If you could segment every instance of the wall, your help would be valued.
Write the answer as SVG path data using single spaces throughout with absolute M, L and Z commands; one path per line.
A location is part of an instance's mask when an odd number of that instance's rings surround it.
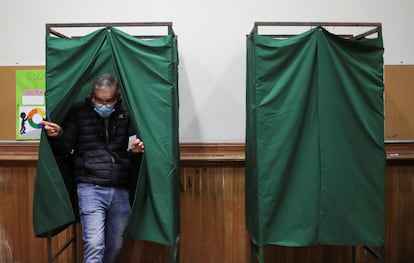
M 412 89 L 412 83 L 414 83 L 414 65 L 387 65 L 384 70 L 385 88 L 385 140 L 414 140 L 414 107 L 412 107 L 412 102 L 414 98 L 414 89 Z M 41 68 L 45 68 L 41 66 L 34 67 L 32 66 L 0 66 L 0 78 L 2 81 L 2 88 L 4 92 L 2 96 L 2 102 L 0 105 L 1 118 L 3 125 L 0 131 L 0 140 L 15 140 L 15 123 L 16 119 L 15 92 L 15 71 L 20 69 Z M 180 128 L 181 137 L 182 141 L 185 132 Z M 181 92 L 179 96 L 187 96 Z M 225 111 L 231 110 L 229 105 Z M 241 121 L 241 118 L 233 122 Z M 245 127 L 241 128 L 244 132 Z M 220 116 L 217 112 L 216 116 Z
M 412 32 L 414 2 L 410 0 L 400 0 L 396 2 L 383 0 L 352 1 L 302 0 L 283 1 L 257 0 L 213 0 L 209 1 L 177 0 L 134 1 L 120 0 L 116 2 L 105 0 L 41 1 L 17 0 L 4 2 L 0 10 L 0 22 L 2 26 L 2 40 L 0 44 L 0 66 L 29 65 L 44 65 L 44 39 L 46 23 L 115 22 L 172 21 L 175 32 L 179 36 L 180 72 L 180 138 L 182 142 L 209 142 L 213 141 L 236 142 L 244 141 L 245 115 L 245 37 L 251 30 L 255 21 L 296 21 L 381 22 L 383 26 L 385 53 L 384 57 L 386 65 L 414 64 L 414 54 L 412 50 L 414 39 Z

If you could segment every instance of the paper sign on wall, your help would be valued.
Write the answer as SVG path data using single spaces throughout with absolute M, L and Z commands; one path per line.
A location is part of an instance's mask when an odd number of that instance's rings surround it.
M 41 128 L 40 122 L 46 117 L 45 102 L 45 69 L 40 69 L 38 70 L 16 70 L 16 140 L 40 140 Z

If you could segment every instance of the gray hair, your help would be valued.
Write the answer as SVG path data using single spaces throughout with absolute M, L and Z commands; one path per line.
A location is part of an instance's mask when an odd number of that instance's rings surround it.
M 93 85 L 93 90 L 108 90 L 113 86 L 115 86 L 116 90 L 117 94 L 119 90 L 118 86 L 118 82 L 117 79 L 113 76 L 109 74 L 103 74 L 96 79 Z

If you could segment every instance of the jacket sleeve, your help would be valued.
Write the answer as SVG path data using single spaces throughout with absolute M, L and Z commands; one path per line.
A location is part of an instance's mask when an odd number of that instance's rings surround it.
M 76 144 L 77 138 L 78 128 L 78 124 L 76 120 L 76 111 L 73 107 L 68 113 L 65 118 L 63 122 L 60 126 L 61 126 L 61 133 L 56 137 L 49 137 L 49 141 L 51 145 L 53 152 L 57 155 L 61 155 L 65 156 L 71 154 Z

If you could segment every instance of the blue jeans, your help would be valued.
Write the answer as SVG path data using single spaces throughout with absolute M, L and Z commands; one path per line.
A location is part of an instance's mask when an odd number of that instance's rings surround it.
M 114 262 L 122 247 L 122 235 L 131 213 L 129 194 L 127 189 L 99 186 L 80 182 L 77 186 L 77 190 L 79 202 L 80 219 L 82 228 L 82 237 L 84 244 L 84 248 L 83 263 L 110 263 Z

